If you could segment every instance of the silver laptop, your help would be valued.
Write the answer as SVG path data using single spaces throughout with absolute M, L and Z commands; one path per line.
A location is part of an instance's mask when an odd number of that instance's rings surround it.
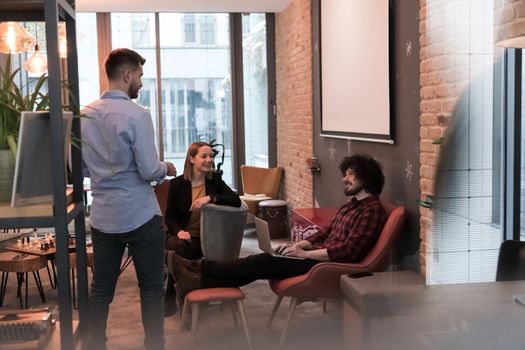
M 263 251 L 275 257 L 283 258 L 305 260 L 301 257 L 289 256 L 283 255 L 273 250 L 271 243 L 269 232 L 268 223 L 264 220 L 257 217 L 254 217 L 259 248 Z

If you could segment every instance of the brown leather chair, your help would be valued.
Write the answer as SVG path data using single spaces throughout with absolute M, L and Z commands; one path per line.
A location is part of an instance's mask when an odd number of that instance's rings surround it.
M 164 217 L 167 207 L 167 202 L 169 189 L 170 185 L 170 181 L 167 180 L 161 183 L 156 186 L 155 185 L 154 191 L 158 201 L 161 211 L 161 212 Z
M 275 199 L 278 197 L 283 170 L 281 167 L 271 168 L 264 168 L 242 165 L 241 168 L 241 172 L 243 195 L 239 197 L 248 204 L 248 213 L 254 215 L 257 213 L 257 209 L 258 203 L 264 200 Z
M 364 260 L 359 263 L 347 263 L 325 262 L 317 264 L 306 274 L 281 280 L 269 280 L 270 286 L 273 292 L 278 296 L 266 327 L 270 326 L 280 305 L 283 297 L 291 297 L 290 306 L 284 327 L 282 331 L 279 348 L 282 348 L 289 326 L 299 300 L 338 299 L 342 297 L 340 289 L 340 275 L 357 272 L 373 272 L 384 271 L 392 263 L 392 248 L 400 233 L 405 220 L 405 207 L 395 207 L 387 203 L 383 203 L 388 215 L 387 220 L 375 245 Z

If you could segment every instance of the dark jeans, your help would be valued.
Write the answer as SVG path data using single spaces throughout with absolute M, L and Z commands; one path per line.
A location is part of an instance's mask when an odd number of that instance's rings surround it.
M 179 239 L 176 235 L 172 235 L 165 241 L 165 248 L 168 250 L 174 250 L 176 254 L 184 258 L 192 260 L 202 257 L 202 254 L 200 242 L 200 238 L 195 237 L 191 237 L 191 241 L 189 243 L 188 241 Z M 166 298 L 166 303 L 175 303 L 176 294 L 174 286 L 175 281 L 169 273 L 167 277 L 167 282 L 165 298 Z
M 304 274 L 321 261 L 307 259 L 303 260 L 281 258 L 277 258 L 265 253 L 261 253 L 243 258 L 225 261 L 202 261 L 202 288 L 221 287 L 239 287 L 250 283 L 260 279 L 283 279 Z
M 145 334 L 144 343 L 147 349 L 156 350 L 164 349 L 163 287 L 164 259 L 164 239 L 161 227 L 161 217 L 155 216 L 150 220 L 135 230 L 125 233 L 104 233 L 92 227 L 92 234 L 94 261 L 93 279 L 91 285 L 89 304 L 90 310 L 90 335 L 88 339 L 89 349 L 105 349 L 107 323 L 109 306 L 113 299 L 122 259 L 126 245 L 133 260 L 140 290 L 142 322 Z

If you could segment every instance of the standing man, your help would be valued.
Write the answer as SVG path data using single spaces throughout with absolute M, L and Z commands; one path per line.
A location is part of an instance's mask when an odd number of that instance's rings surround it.
M 90 177 L 93 200 L 90 217 L 94 255 L 94 268 L 89 300 L 90 314 L 90 333 L 86 349 L 106 349 L 106 331 L 109 307 L 112 302 L 124 251 L 127 246 L 133 260 L 140 289 L 142 322 L 145 334 L 144 347 L 153 350 L 164 349 L 163 303 L 164 237 L 161 227 L 161 212 L 150 182 L 163 181 L 166 176 L 176 176 L 176 169 L 171 162 L 160 162 L 154 142 L 154 132 L 152 120 L 149 111 L 133 102 L 142 86 L 143 65 L 146 60 L 133 50 L 122 48 L 112 51 L 105 60 L 105 69 L 109 82 L 108 89 L 101 97 L 84 108 L 82 112 L 85 116 L 81 121 L 84 169 L 85 176 Z
M 352 198 L 340 208 L 329 225 L 306 239 L 291 245 L 282 245 L 277 250 L 284 255 L 303 258 L 305 260 L 285 259 L 264 253 L 227 261 L 187 260 L 173 253 L 169 262 L 170 273 L 174 274 L 181 297 L 193 289 L 217 287 L 239 287 L 260 279 L 283 279 L 304 274 L 317 264 L 324 261 L 345 262 L 359 262 L 366 257 L 376 242 L 387 219 L 387 214 L 379 199 L 384 183 L 384 175 L 378 162 L 366 155 L 355 155 L 344 158 L 339 167 L 343 175 L 344 193 Z

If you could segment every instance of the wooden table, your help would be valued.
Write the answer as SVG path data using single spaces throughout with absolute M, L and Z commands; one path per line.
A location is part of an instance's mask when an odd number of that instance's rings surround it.
M 48 249 L 44 250 L 40 249 L 40 244 L 34 245 L 27 244 L 20 247 L 16 245 L 7 246 L 6 249 L 10 251 L 15 252 L 29 254 L 38 256 L 42 256 L 46 257 L 46 266 L 48 274 L 50 280 L 50 284 L 53 289 L 56 288 L 56 279 L 57 281 L 55 262 L 54 264 L 55 259 L 56 247 L 54 246 Z M 68 248 L 70 253 L 75 252 L 76 248 L 76 244 L 70 244 Z M 51 265 L 51 269 L 49 268 L 49 264 Z M 51 270 L 53 275 L 51 277 Z
M 7 286 L 9 272 L 15 272 L 17 275 L 17 296 L 20 300 L 20 308 L 28 308 L 28 273 L 32 272 L 36 284 L 43 303 L 47 302 L 46 301 L 40 277 L 38 270 L 47 266 L 47 257 L 28 254 L 12 252 L 4 252 L 0 254 L 0 271 L 2 271 L 2 275 L 0 289 L 0 307 L 2 306 Z M 25 279 L 25 305 L 24 307 L 22 292 L 22 285 Z
M 346 276 L 341 276 L 341 286 L 345 299 L 343 310 L 343 331 L 345 339 L 345 348 L 354 350 L 365 349 L 405 349 L 409 350 L 454 349 L 492 350 L 497 349 L 514 350 L 523 349 L 525 345 L 525 307 L 514 300 L 513 296 L 525 292 L 525 281 L 438 285 L 426 286 L 421 276 L 415 272 L 409 271 L 376 273 L 373 276 L 353 279 Z

